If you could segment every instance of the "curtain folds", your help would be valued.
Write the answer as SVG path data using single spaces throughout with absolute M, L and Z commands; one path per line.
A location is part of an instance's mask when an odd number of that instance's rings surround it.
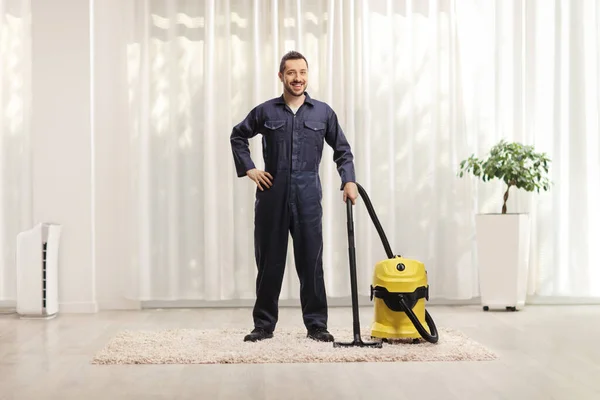
M 368 191 L 395 253 L 423 260 L 428 268 L 432 299 L 468 300 L 478 296 L 474 214 L 500 211 L 504 187 L 498 182 L 483 183 L 456 177 L 457 164 L 472 153 L 483 155 L 501 138 L 532 144 L 551 155 L 552 191 L 540 194 L 512 192 L 508 212 L 530 212 L 532 219 L 530 294 L 544 296 L 600 297 L 600 248 L 593 245 L 599 237 L 600 171 L 599 145 L 600 7 L 595 1 L 381 0 L 344 1 L 138 0 L 131 15 L 131 32 L 122 44 L 127 46 L 128 91 L 130 102 L 130 140 L 134 150 L 130 170 L 135 216 L 129 297 L 144 300 L 222 300 L 254 298 L 255 270 L 253 244 L 254 183 L 235 177 L 229 139 L 231 128 L 257 104 L 282 93 L 277 74 L 280 57 L 292 48 L 303 53 L 309 62 L 309 94 L 332 105 L 356 155 L 357 179 Z M 322 165 L 325 280 L 329 297 L 350 296 L 345 214 L 331 149 L 325 148 Z M 360 295 L 367 295 L 373 264 L 386 256 L 362 202 L 358 201 L 355 216 Z M 290 245 L 282 299 L 298 298 L 299 288 Z M 251 140 L 253 160 L 262 167 L 260 139 Z
M 22 0 L 2 0 L 0 4 L 0 303 L 14 304 L 16 300 L 16 267 L 15 263 L 16 237 L 19 232 L 30 228 L 31 220 L 31 149 L 30 145 L 31 91 L 31 65 L 30 2 Z

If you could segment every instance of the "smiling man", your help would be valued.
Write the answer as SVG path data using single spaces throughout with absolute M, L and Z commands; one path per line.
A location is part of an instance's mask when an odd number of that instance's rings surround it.
M 283 94 L 253 108 L 243 121 L 234 127 L 230 138 L 237 177 L 247 177 L 257 184 L 255 207 L 255 225 L 254 230 L 255 258 L 258 269 L 256 281 L 256 300 L 253 312 L 254 330 L 243 340 L 255 341 L 271 338 L 278 320 L 278 303 L 285 268 L 289 233 L 292 238 L 295 263 L 300 283 L 300 296 L 304 324 L 309 338 L 320 341 L 334 341 L 333 336 L 326 330 L 328 313 L 322 261 L 323 249 L 321 191 L 319 171 L 324 142 L 333 148 L 333 158 L 340 176 L 344 203 L 349 198 L 354 205 L 357 197 L 353 159 L 351 148 L 338 122 L 336 114 L 329 105 L 311 98 L 306 90 L 308 82 L 308 63 L 302 54 L 292 51 L 282 58 L 278 75 L 283 87 Z M 257 170 L 252 160 L 249 148 L 249 140 L 258 134 L 262 134 L 262 145 L 265 170 Z

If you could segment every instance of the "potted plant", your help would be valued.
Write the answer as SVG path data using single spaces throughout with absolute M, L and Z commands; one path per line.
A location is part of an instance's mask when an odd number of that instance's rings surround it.
M 485 182 L 496 180 L 502 181 L 506 188 L 504 192 L 501 213 L 481 213 L 476 215 L 476 225 L 479 281 L 482 307 L 486 311 L 492 308 L 500 308 L 513 311 L 524 308 L 527 290 L 527 279 L 529 271 L 530 222 L 528 213 L 512 213 L 507 211 L 507 204 L 511 188 L 532 192 L 548 191 L 551 183 L 548 177 L 550 160 L 546 154 L 535 152 L 534 146 L 502 140 L 491 148 L 487 158 L 481 160 L 473 155 L 460 162 L 458 176 L 462 178 L 469 173 Z

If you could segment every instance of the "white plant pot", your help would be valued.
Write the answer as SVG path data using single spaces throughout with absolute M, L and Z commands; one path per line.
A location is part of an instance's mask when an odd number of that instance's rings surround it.
M 476 221 L 478 264 L 481 301 L 484 310 L 495 309 L 519 310 L 525 306 L 529 263 L 529 243 L 530 227 L 528 214 L 477 214 Z

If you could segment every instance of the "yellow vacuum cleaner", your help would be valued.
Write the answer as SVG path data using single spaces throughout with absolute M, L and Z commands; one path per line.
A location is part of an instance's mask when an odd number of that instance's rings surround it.
M 394 255 L 368 196 L 363 187 L 357 183 L 358 191 L 366 206 L 372 220 L 380 237 L 388 258 L 379 262 L 375 266 L 371 288 L 371 299 L 374 303 L 374 319 L 371 329 L 371 337 L 384 340 L 403 339 L 412 339 L 417 343 L 421 338 L 432 343 L 437 343 L 439 338 L 436 326 L 430 314 L 425 308 L 425 300 L 429 300 L 429 288 L 426 269 L 423 262 Z M 334 347 L 348 347 L 353 346 L 368 347 L 381 347 L 381 341 L 366 343 L 361 340 L 358 306 L 353 218 L 351 201 L 347 200 L 348 235 L 353 317 L 354 340 L 348 343 L 334 342 Z
M 427 275 L 424 264 L 419 261 L 396 256 L 396 257 L 381 261 L 376 264 L 371 289 L 371 301 L 375 296 L 374 305 L 374 321 L 371 328 L 371 336 L 384 339 L 403 339 L 407 338 L 418 339 L 422 338 L 433 343 L 438 342 L 438 333 L 432 318 L 425 308 L 425 300 L 428 300 L 428 288 Z M 429 330 L 425 329 L 424 325 L 428 326 Z

